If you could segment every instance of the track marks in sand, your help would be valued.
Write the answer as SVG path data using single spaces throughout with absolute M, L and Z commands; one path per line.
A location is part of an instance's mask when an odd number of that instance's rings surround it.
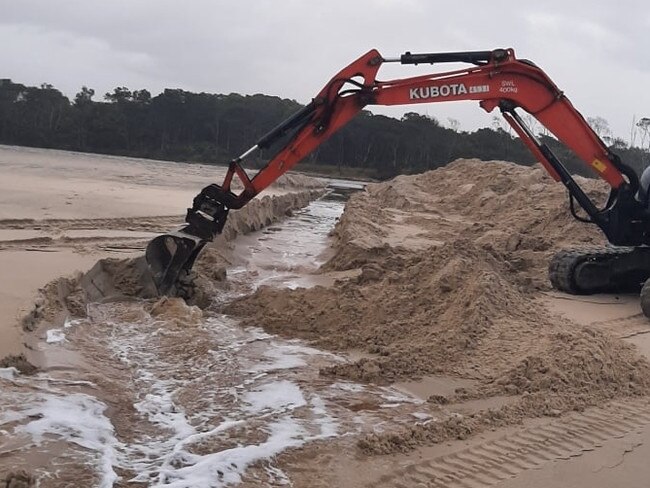
M 56 248 L 90 248 L 113 252 L 130 252 L 142 250 L 146 242 L 161 231 L 178 226 L 183 221 L 181 216 L 155 216 L 154 217 L 82 219 L 46 219 L 42 220 L 26 219 L 0 219 L 0 250 L 19 250 L 50 251 Z
M 594 322 L 590 325 L 593 327 L 611 333 L 620 338 L 624 338 L 635 335 L 650 332 L 650 325 L 647 318 L 641 313 L 636 313 L 628 316 L 610 320 Z
M 182 216 L 147 216 L 145 217 L 103 218 L 94 219 L 90 218 L 72 219 L 45 219 L 41 220 L 31 219 L 0 219 L 0 229 L 40 229 L 44 230 L 55 229 L 59 230 L 82 229 L 112 229 L 135 230 L 146 230 L 164 228 L 182 223 Z
M 497 485 L 503 481 L 515 477 L 526 470 L 537 469 L 547 463 L 579 456 L 586 452 L 595 450 L 609 440 L 622 437 L 650 423 L 650 402 L 646 400 L 636 400 L 628 402 L 612 402 L 607 407 L 590 409 L 580 414 L 575 413 L 553 421 L 520 430 L 497 439 L 474 445 L 453 453 L 415 463 L 381 478 L 373 486 L 395 487 L 476 488 Z

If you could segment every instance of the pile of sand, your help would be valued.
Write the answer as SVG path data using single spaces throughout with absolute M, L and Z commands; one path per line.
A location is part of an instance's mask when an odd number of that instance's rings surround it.
M 535 297 L 535 290 L 548 288 L 546 269 L 549 257 L 560 247 L 604 242 L 597 228 L 572 221 L 563 189 L 540 171 L 507 163 L 463 160 L 422 175 L 399 177 L 389 182 L 369 186 L 368 191 L 352 196 L 335 230 L 336 254 L 325 267 L 336 269 L 362 268 L 355 280 L 338 282 L 333 287 L 290 290 L 261 287 L 252 295 L 228 305 L 225 312 L 242 317 L 244 324 L 262 326 L 274 333 L 307 339 L 315 344 L 337 350 L 361 349 L 369 355 L 361 360 L 328 368 L 323 373 L 351 379 L 383 383 L 432 374 L 456 375 L 480 380 L 477 388 L 449 401 L 497 395 L 520 395 L 518 403 L 500 414 L 506 421 L 533 415 L 548 415 L 593 405 L 615 396 L 650 393 L 650 366 L 633 348 L 615 339 L 552 314 Z M 461 426 L 437 426 L 433 437 L 456 432 Z M 580 181 L 595 195 L 603 195 L 594 182 Z M 414 437 L 432 439 L 422 431 Z M 386 436 L 375 439 L 382 446 Z M 399 434 L 406 440 L 411 434 Z
M 317 345 L 336 349 L 361 348 L 379 357 L 350 365 L 337 366 L 336 373 L 356 379 L 379 381 L 390 381 L 409 376 L 443 371 L 456 364 L 463 364 L 479 348 L 496 321 L 506 321 L 513 317 L 521 318 L 534 317 L 542 311 L 527 300 L 503 277 L 507 272 L 499 259 L 490 254 L 483 255 L 468 241 L 463 240 L 428 251 L 380 258 L 377 262 L 364 264 L 357 280 L 342 282 L 331 288 L 319 287 L 291 291 L 262 286 L 252 297 L 235 302 L 227 308 L 227 312 L 246 317 L 246 324 L 261 324 L 274 333 L 294 335 L 313 341 Z
M 203 313 L 201 309 L 195 306 L 188 306 L 186 302 L 182 299 L 177 297 L 161 297 L 159 300 L 152 304 L 149 310 L 149 314 L 153 317 L 165 322 L 166 326 L 186 327 L 191 324 L 196 326 L 203 317 Z
M 27 375 L 33 374 L 37 372 L 37 368 L 28 361 L 24 354 L 19 354 L 17 355 L 10 355 L 6 356 L 0 360 L 0 368 L 14 368 L 22 374 Z
M 286 173 L 273 183 L 272 188 L 288 189 L 295 190 L 301 190 L 311 189 L 322 190 L 325 184 L 322 179 L 298 173 Z
M 378 262 L 365 264 L 357 280 L 341 282 L 332 287 L 290 290 L 262 287 L 250 297 L 239 300 L 228 306 L 225 312 L 243 317 L 244 325 L 261 325 L 271 332 L 306 339 L 319 346 L 337 350 L 360 349 L 372 355 L 356 362 L 337 365 L 322 372 L 350 379 L 385 383 L 430 374 L 451 374 L 483 380 L 482 394 L 516 394 L 549 391 L 575 395 L 591 388 L 594 401 L 621 392 L 638 393 L 650 384 L 650 366 L 623 343 L 590 329 L 580 327 L 550 313 L 517 285 L 516 275 L 497 252 L 483 250 L 464 238 L 455 242 L 402 256 L 381 257 Z
M 524 167 L 510 163 L 460 159 L 443 168 L 418 175 L 399 176 L 388 182 L 368 185 L 367 190 L 351 199 L 341 220 L 334 231 L 337 253 L 328 264 L 328 268 L 341 270 L 357 267 L 367 258 L 386 254 L 396 250 L 401 253 L 416 247 L 422 249 L 461 238 L 470 240 L 487 251 L 496 250 L 517 272 L 520 284 L 532 289 L 550 289 L 545 271 L 550 257 L 558 250 L 570 246 L 601 245 L 607 242 L 597 227 L 578 222 L 569 213 L 567 191 L 562 184 L 555 183 L 541 167 Z M 579 184 L 598 202 L 604 202 L 607 195 L 606 188 L 598 181 L 577 177 Z

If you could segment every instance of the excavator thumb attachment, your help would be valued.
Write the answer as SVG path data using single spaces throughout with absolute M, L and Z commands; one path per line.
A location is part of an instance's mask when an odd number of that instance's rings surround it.
M 221 233 L 225 224 L 229 209 L 224 202 L 230 198 L 232 194 L 218 185 L 212 184 L 202 190 L 193 201 L 193 207 L 188 209 L 185 220 L 186 224 L 177 230 L 159 236 L 150 241 L 146 249 L 145 258 L 155 284 L 160 295 L 173 295 L 178 292 L 183 278 L 190 272 L 195 261 L 203 247 Z

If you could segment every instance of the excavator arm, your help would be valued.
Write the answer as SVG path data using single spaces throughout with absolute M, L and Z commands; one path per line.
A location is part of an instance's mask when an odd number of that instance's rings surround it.
M 649 244 L 649 219 L 645 204 L 637 200 L 639 180 L 635 172 L 610 151 L 568 99 L 544 72 L 530 61 L 516 59 L 513 49 L 497 49 L 491 51 L 413 54 L 407 53 L 397 58 L 383 58 L 376 49 L 370 51 L 336 74 L 307 106 L 272 130 L 241 156 L 231 161 L 223 183 L 209 185 L 196 197 L 186 216 L 186 224 L 179 230 L 153 239 L 147 249 L 146 257 L 160 293 L 171 293 L 179 278 L 189 271 L 203 246 L 222 231 L 229 210 L 240 208 L 302 160 L 365 107 L 375 105 L 400 105 L 475 100 L 489 113 L 498 108 L 506 120 L 553 178 L 566 186 L 570 194 L 572 214 L 578 218 L 573 203 L 575 199 L 589 216 L 589 221 L 599 226 L 612 244 L 630 246 Z M 518 109 L 529 113 L 575 153 L 580 159 L 611 187 L 610 196 L 604 208 L 598 208 L 549 148 L 536 137 L 519 114 Z M 378 70 L 384 63 L 421 64 L 467 63 L 466 69 L 386 81 L 377 81 Z M 269 148 L 280 139 L 286 142 L 266 166 L 250 177 L 241 164 L 256 150 Z M 236 194 L 231 186 L 235 175 L 244 188 Z

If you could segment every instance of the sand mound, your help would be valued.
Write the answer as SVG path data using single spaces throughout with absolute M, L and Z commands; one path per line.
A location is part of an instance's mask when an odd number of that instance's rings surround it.
M 30 375 L 36 373 L 38 370 L 38 368 L 30 363 L 27 359 L 23 353 L 18 355 L 10 355 L 0 359 L 0 368 L 16 368 L 21 374 Z
M 447 401 L 454 401 L 481 396 L 506 395 L 519 395 L 514 402 L 497 409 L 487 409 L 468 415 L 452 415 L 434 422 L 420 423 L 390 431 L 371 434 L 359 440 L 358 445 L 365 454 L 388 454 L 398 452 L 406 452 L 422 444 L 429 444 L 458 439 L 462 440 L 489 429 L 517 423 L 526 418 L 544 416 L 556 417 L 567 411 L 579 411 L 615 398 L 645 395 L 650 394 L 650 366 L 632 347 L 592 329 L 585 328 L 574 331 L 554 333 L 543 339 L 545 344 L 538 353 L 532 354 L 519 361 L 493 382 L 483 384 L 476 392 L 465 393 Z
M 445 351 L 440 351 L 441 359 L 450 360 L 449 353 L 451 349 L 462 350 L 473 344 L 490 327 L 488 322 L 502 315 L 506 309 L 512 314 L 525 315 L 530 307 L 517 291 L 502 278 L 503 266 L 491 254 L 480 260 L 477 250 L 467 241 L 460 241 L 425 253 L 405 255 L 394 255 L 378 264 L 365 264 L 357 280 L 343 283 L 333 288 L 318 287 L 291 291 L 262 286 L 251 298 L 238 301 L 228 307 L 226 311 L 242 315 L 258 312 L 262 314 L 245 320 L 249 323 L 265 321 L 266 328 L 279 333 L 298 334 L 319 344 L 331 347 L 358 347 L 362 342 L 370 351 L 384 354 L 406 337 L 433 336 L 445 341 Z M 462 329 L 460 335 L 448 327 L 451 322 Z M 359 322 L 357 327 L 349 326 Z
M 519 289 L 513 273 L 499 254 L 486 251 L 463 239 L 440 247 L 382 261 L 382 266 L 365 264 L 358 279 L 327 288 L 287 290 L 261 287 L 252 296 L 235 302 L 226 308 L 226 312 L 245 317 L 244 324 L 263 325 L 271 332 L 308 339 L 318 345 L 335 349 L 361 348 L 377 356 L 329 368 L 323 372 L 357 380 L 383 382 L 435 373 L 457 374 L 492 381 L 502 377 L 513 378 L 511 382 L 503 381 L 499 392 L 519 393 L 582 383 L 581 375 L 592 374 L 594 384 L 608 384 L 614 379 L 630 380 L 641 388 L 645 381 L 635 373 L 644 363 L 619 341 L 605 340 L 601 334 L 572 325 L 570 331 L 565 331 L 566 325 Z M 569 378 L 565 385 L 559 385 L 557 378 L 523 384 L 515 380 L 521 367 L 535 357 L 544 362 L 557 362 L 548 372 L 569 368 L 564 377 L 568 378 L 572 369 L 580 369 L 576 378 Z M 600 356 L 615 365 L 610 372 L 591 363 Z
M 23 329 L 29 331 L 33 330 L 43 321 L 50 323 L 60 323 L 64 320 L 66 316 L 85 316 L 85 311 L 86 297 L 79 285 L 82 277 L 80 273 L 71 277 L 60 277 L 50 282 L 41 289 L 35 302 L 32 308 L 22 320 Z
M 629 396 L 647 393 L 650 382 L 650 365 L 640 357 L 633 346 L 589 328 L 580 328 L 570 332 L 564 331 L 551 334 L 548 338 L 548 342 L 540 353 L 526 357 L 497 380 L 498 390 L 509 393 L 565 392 L 571 389 L 572 408 L 583 407 L 592 403 L 593 398 L 612 398 L 619 395 Z
M 295 190 L 316 189 L 321 190 L 324 186 L 324 180 L 298 173 L 286 173 L 279 178 L 272 186 L 276 188 L 291 189 Z
M 548 288 L 546 270 L 549 256 L 560 247 L 603 242 L 597 228 L 576 222 L 569 216 L 565 192 L 539 169 L 505 163 L 462 160 L 423 175 L 401 176 L 387 183 L 370 185 L 367 192 L 353 195 L 334 231 L 336 254 L 324 267 L 332 269 L 362 268 L 358 278 L 326 288 L 287 290 L 264 287 L 226 307 L 226 312 L 243 317 L 244 324 L 263 326 L 271 332 L 309 340 L 318 345 L 338 350 L 361 349 L 369 354 L 365 359 L 324 369 L 322 373 L 351 379 L 384 383 L 431 374 L 456 375 L 480 380 L 478 388 L 448 401 L 496 395 L 521 395 L 520 401 L 497 415 L 503 423 L 533 415 L 547 415 L 597 404 L 614 396 L 650 393 L 650 365 L 621 341 L 551 314 L 534 296 L 536 290 Z M 402 432 L 397 436 L 406 443 L 442 438 L 477 429 L 475 419 L 459 424 L 442 424 L 425 431 Z M 594 181 L 580 180 L 596 196 L 604 196 Z M 374 440 L 381 446 L 388 437 L 380 436 Z M 478 423 L 495 421 L 493 413 Z
M 499 251 L 518 273 L 519 284 L 530 290 L 550 288 L 545 272 L 550 255 L 565 247 L 605 244 L 603 234 L 594 226 L 578 222 L 569 214 L 567 194 L 564 186 L 553 181 L 541 167 L 530 168 L 503 162 L 485 162 L 477 160 L 458 160 L 445 167 L 418 175 L 400 176 L 388 182 L 368 185 L 366 192 L 355 195 L 346 206 L 345 214 L 333 231 L 336 242 L 336 254 L 326 266 L 331 269 L 350 269 L 387 254 L 386 245 L 399 251 L 428 248 L 461 238 L 471 240 L 482 249 Z M 579 184 L 599 203 L 606 199 L 606 190 L 598 181 L 577 177 Z
M 195 325 L 198 324 L 203 316 L 201 309 L 195 306 L 188 306 L 184 299 L 178 298 L 162 297 L 152 305 L 149 312 L 151 316 L 162 320 L 167 324 L 171 324 L 184 327 L 191 324 Z
M 144 256 L 132 259 L 121 259 L 109 258 L 99 260 L 80 280 L 79 285 L 84 290 L 87 301 L 94 302 L 109 299 L 119 299 L 125 297 L 155 298 L 158 294 L 155 283 L 149 270 Z

